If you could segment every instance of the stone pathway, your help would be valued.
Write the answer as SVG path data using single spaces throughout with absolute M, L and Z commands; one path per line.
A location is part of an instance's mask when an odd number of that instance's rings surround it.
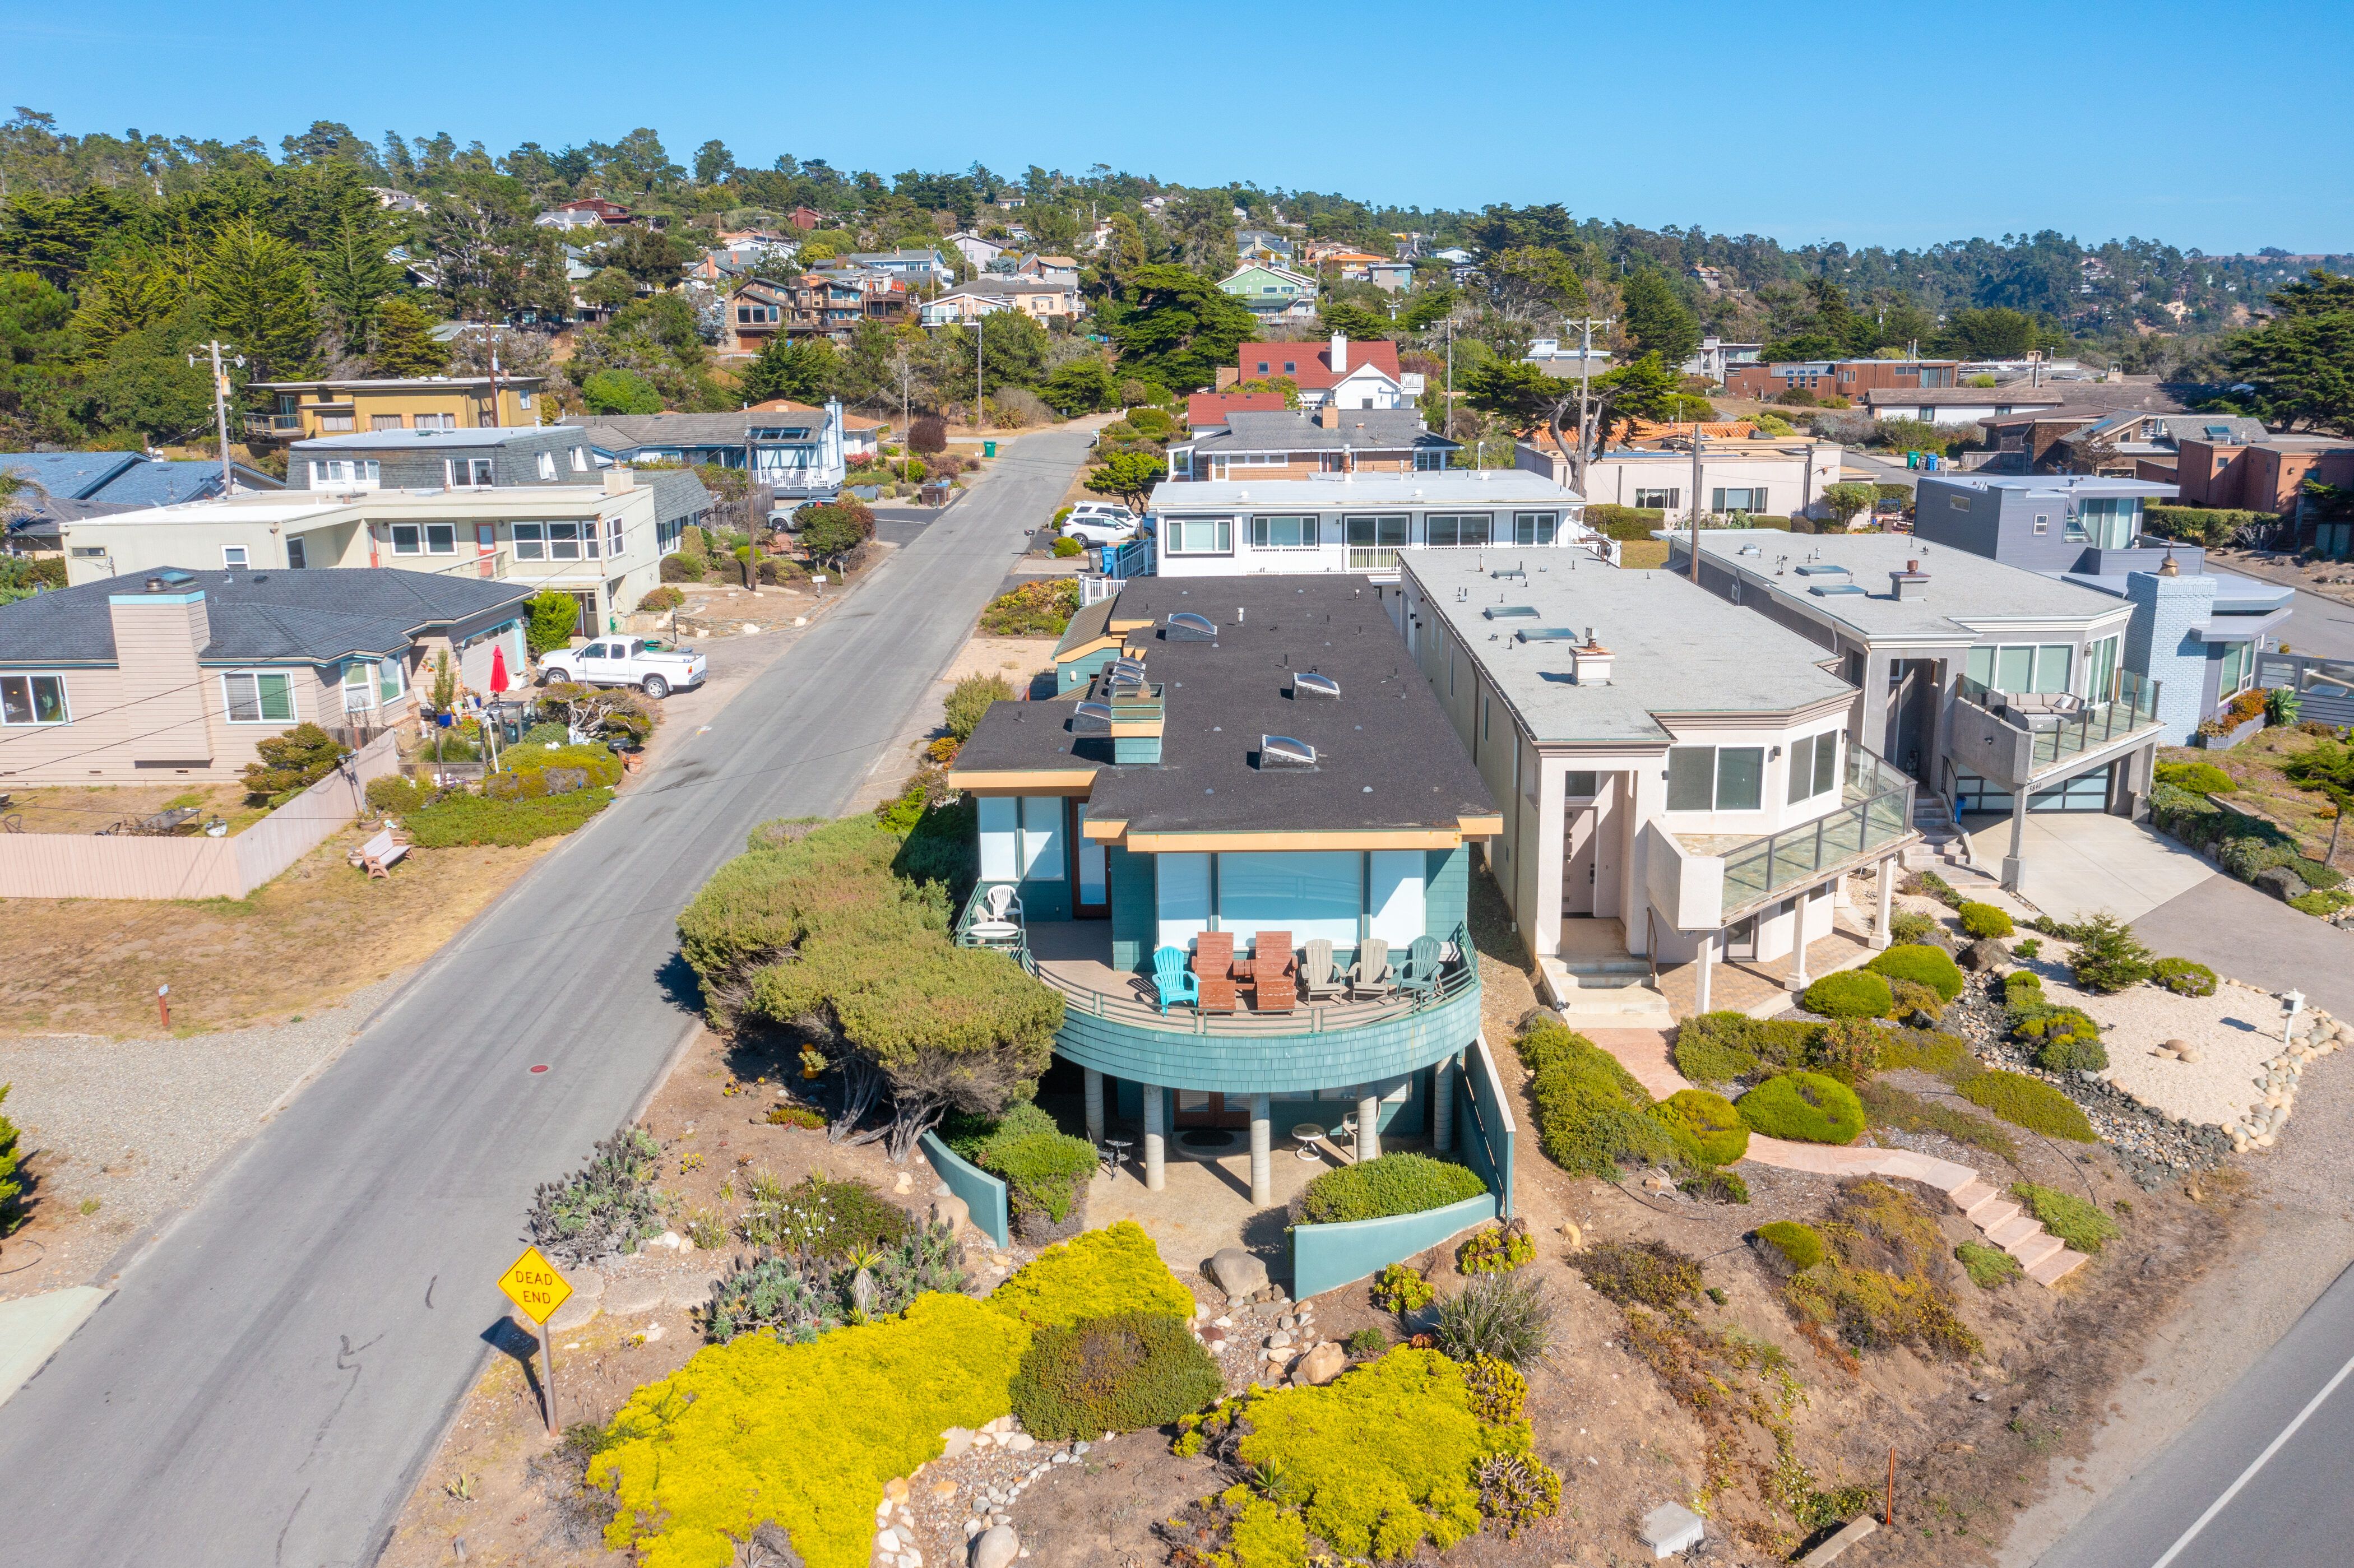
M 2089 1260 L 2086 1255 L 2069 1248 L 1971 1166 L 1904 1150 L 1811 1144 L 1779 1139 L 1752 1133 L 1745 1159 L 1776 1168 L 1841 1178 L 1878 1175 L 1914 1180 L 1940 1192 L 1994 1244 L 2016 1257 L 2031 1278 L 2049 1287 Z M 1674 1067 L 1665 1033 L 1649 1030 L 1587 1031 L 1588 1037 L 1617 1059 L 1656 1100 L 1695 1086 Z

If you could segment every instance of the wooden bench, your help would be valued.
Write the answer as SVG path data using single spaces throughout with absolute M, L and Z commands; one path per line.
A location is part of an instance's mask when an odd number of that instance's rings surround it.
M 362 844 L 356 853 L 357 861 L 366 870 L 370 878 L 388 878 L 389 868 L 408 853 L 409 846 L 396 842 L 390 828 L 386 827 Z

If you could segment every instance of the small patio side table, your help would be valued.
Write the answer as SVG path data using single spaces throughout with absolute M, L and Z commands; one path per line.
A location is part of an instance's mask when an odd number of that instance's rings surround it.
M 1320 1159 L 1316 1144 L 1326 1137 L 1326 1130 L 1321 1125 L 1311 1123 L 1299 1123 L 1288 1128 L 1288 1136 L 1299 1145 L 1295 1157 L 1304 1160 Z
M 1111 1152 L 1111 1172 L 1115 1181 L 1129 1149 L 1133 1148 L 1133 1140 L 1110 1138 L 1103 1139 L 1103 1147 Z

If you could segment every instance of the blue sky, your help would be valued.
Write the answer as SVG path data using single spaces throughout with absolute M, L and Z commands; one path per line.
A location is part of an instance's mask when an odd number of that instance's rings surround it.
M 325 117 L 370 135 L 447 132 L 500 153 L 527 138 L 553 148 L 652 124 L 679 162 L 714 135 L 751 165 L 787 152 L 851 168 L 1119 168 L 1180 182 L 1244 180 L 1438 207 L 1560 201 L 1575 214 L 1808 240 L 1906 245 L 2052 228 L 2089 241 L 2136 235 L 2210 250 L 2354 251 L 2354 163 L 2345 159 L 2336 79 L 2354 52 L 2354 5 L 2302 3 L 1974 4 L 1395 4 L 1293 10 L 1260 5 L 955 5 L 825 10 L 775 5 L 457 5 L 409 0 L 396 7 L 217 7 L 132 0 L 82 10 L 0 3 L 0 101 L 56 112 L 64 127 L 277 139 Z

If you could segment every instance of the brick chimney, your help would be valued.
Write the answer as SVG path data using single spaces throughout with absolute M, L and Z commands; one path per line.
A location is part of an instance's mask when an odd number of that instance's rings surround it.
M 1341 413 L 1336 401 L 1328 398 L 1317 410 L 1315 418 L 1318 425 L 1324 429 L 1338 429 L 1341 424 Z
M 1336 332 L 1331 334 L 1329 349 L 1331 371 L 1336 377 L 1344 375 L 1348 368 L 1348 339 L 1344 334 Z
M 109 604 L 118 672 L 122 726 L 134 766 L 208 767 L 217 750 L 206 710 L 221 703 L 221 683 L 199 669 L 198 657 L 210 641 L 208 610 L 203 591 L 192 581 L 168 582 L 161 575 L 146 577 L 139 590 L 110 594 Z

